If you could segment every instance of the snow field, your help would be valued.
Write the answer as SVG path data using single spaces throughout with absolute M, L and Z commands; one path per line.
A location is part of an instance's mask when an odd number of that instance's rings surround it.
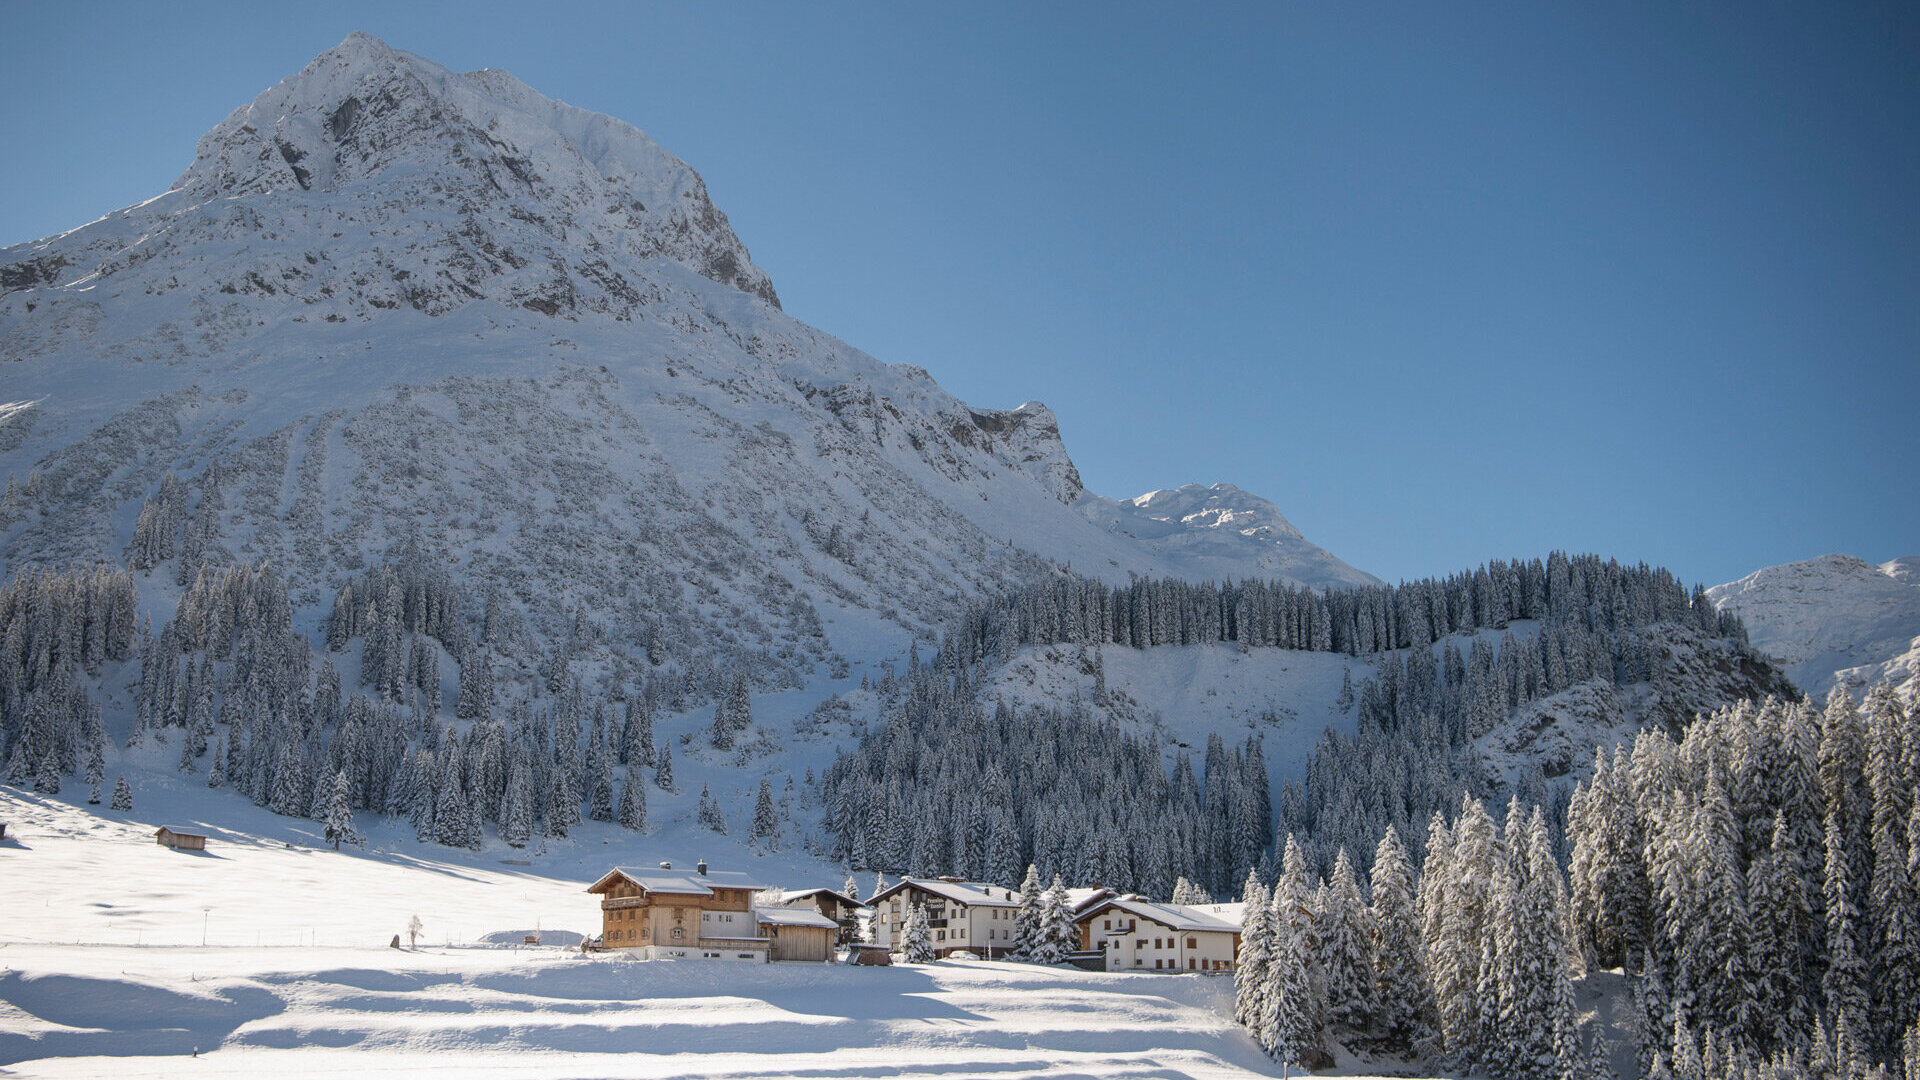
M 444 942 L 513 942 L 536 925 L 593 929 L 598 913 L 582 882 L 392 853 L 339 853 L 230 829 L 212 830 L 206 854 L 175 852 L 153 844 L 148 823 L 8 790 L 0 793 L 0 818 L 9 824 L 0 870 L 15 899 L 0 930 L 0 1071 L 10 1077 L 431 1075 L 565 1077 L 1145 1076 L 1230 1077 L 1264 1074 L 1267 1061 L 1230 1019 L 1232 983 L 1223 978 L 1091 973 L 1008 963 L 958 962 L 876 969 L 839 966 L 643 962 L 561 946 L 452 945 Z M 428 927 L 418 950 L 383 947 L 416 911 Z

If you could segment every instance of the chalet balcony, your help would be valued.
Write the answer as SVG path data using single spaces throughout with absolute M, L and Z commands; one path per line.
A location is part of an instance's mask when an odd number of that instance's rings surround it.
M 602 901 L 602 910 L 618 910 L 646 906 L 648 898 L 640 897 L 606 899 Z

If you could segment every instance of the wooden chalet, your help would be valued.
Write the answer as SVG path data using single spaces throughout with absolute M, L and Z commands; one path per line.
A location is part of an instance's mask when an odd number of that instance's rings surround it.
M 741 872 L 710 872 L 703 861 L 692 871 L 675 871 L 667 862 L 654 869 L 614 868 L 586 890 L 602 897 L 603 928 L 600 947 L 627 951 L 644 959 L 695 959 L 760 962 L 780 960 L 831 961 L 835 922 L 815 912 L 798 909 L 755 909 L 752 896 L 767 887 Z
M 176 850 L 184 850 L 205 851 L 207 837 L 202 835 L 178 832 L 162 825 L 155 833 L 156 842 L 160 845 Z

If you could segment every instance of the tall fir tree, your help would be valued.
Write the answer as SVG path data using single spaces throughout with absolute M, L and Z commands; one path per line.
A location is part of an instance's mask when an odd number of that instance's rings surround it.
M 1039 873 L 1036 865 L 1030 863 L 1021 888 L 1019 906 L 1016 910 L 1012 949 L 1009 955 L 1015 959 L 1033 959 L 1041 941 L 1043 930 L 1043 901 Z
M 630 767 L 621 789 L 621 796 L 617 812 L 617 819 L 622 828 L 641 833 L 646 827 L 647 803 L 646 784 L 639 767 L 635 765 Z

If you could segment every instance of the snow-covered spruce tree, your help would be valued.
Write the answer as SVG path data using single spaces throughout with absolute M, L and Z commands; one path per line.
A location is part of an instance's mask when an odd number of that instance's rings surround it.
M 1396 1047 L 1410 1050 L 1430 1033 L 1431 997 L 1422 963 L 1415 872 L 1396 831 L 1390 827 L 1377 846 L 1371 876 L 1371 927 L 1374 937 L 1376 1029 Z
M 1265 996 L 1270 990 L 1269 979 L 1274 933 L 1273 913 L 1270 904 L 1270 895 L 1255 873 L 1249 871 L 1242 893 L 1243 910 L 1241 939 L 1235 961 L 1235 1022 L 1254 1029 L 1265 1012 Z
M 1042 938 L 1043 916 L 1042 890 L 1037 866 L 1030 864 L 1021 887 L 1019 906 L 1016 911 L 1011 950 L 1008 955 L 1011 959 L 1029 960 L 1034 958 Z
M 56 763 L 55 753 L 50 749 L 41 758 L 39 767 L 34 774 L 34 789 L 36 793 L 47 795 L 57 795 L 60 791 L 60 773 Z
M 1806 959 L 1812 949 L 1814 920 L 1801 853 L 1794 845 L 1783 809 L 1775 812 L 1768 850 L 1753 861 L 1747 875 L 1747 892 L 1752 920 L 1748 969 L 1752 974 L 1751 998 L 1754 1015 L 1789 1030 L 1804 1031 L 1812 1020 L 1812 1009 L 1806 993 Z
M 1195 885 L 1184 876 L 1178 876 L 1169 901 L 1176 905 L 1200 905 L 1213 903 L 1212 897 L 1203 889 Z
M 589 793 L 589 819 L 597 821 L 614 821 L 614 799 L 611 755 L 596 748 L 593 762 L 589 770 L 593 778 Z
M 903 931 L 901 950 L 904 961 L 908 963 L 928 963 L 936 958 L 929 921 L 923 906 L 917 903 L 912 905 Z
M 1571 849 L 1569 887 L 1574 917 L 1585 947 L 1602 967 L 1620 966 L 1645 955 L 1649 931 L 1645 921 L 1650 910 L 1644 854 L 1645 838 L 1623 753 L 1616 767 L 1612 752 L 1604 746 L 1597 751 L 1593 774 L 1589 781 L 1577 786 L 1569 807 L 1566 835 Z
M 465 657 L 460 658 L 458 694 L 456 704 L 456 716 L 462 719 L 478 719 L 492 713 L 495 691 L 490 651 L 483 647 L 470 648 Z
M 132 790 L 124 775 L 117 776 L 110 803 L 110 809 L 117 812 L 130 812 L 133 808 L 133 797 Z
M 722 812 L 717 801 L 711 794 L 707 785 L 703 784 L 698 803 L 697 822 L 700 827 L 721 835 L 727 835 L 727 826 Z
M 635 768 L 655 765 L 654 722 L 652 711 L 643 693 L 634 693 L 627 700 L 620 743 L 620 763 Z
M 1260 1012 L 1254 1019 L 1253 1029 L 1256 1040 L 1278 1061 L 1299 1067 L 1318 1047 L 1318 1027 L 1314 1017 L 1317 992 L 1311 972 L 1310 913 L 1307 901 L 1284 876 L 1276 885 L 1269 906 L 1273 930 L 1265 991 L 1258 996 Z
M 617 820 L 621 826 L 632 831 L 640 832 L 645 830 L 647 810 L 646 782 L 637 766 L 630 769 L 622 785 L 617 815 Z
M 1836 1045 L 1843 1063 L 1856 1059 L 1864 1061 L 1869 1012 L 1865 965 L 1859 954 L 1857 939 L 1858 917 L 1849 875 L 1848 847 L 1841 833 L 1841 812 L 1830 812 L 1827 821 L 1824 890 L 1826 921 L 1827 962 L 1822 985 L 1829 1013 L 1835 1018 Z
M 1067 889 L 1056 874 L 1052 885 L 1042 898 L 1038 942 L 1033 948 L 1031 958 L 1038 963 L 1052 965 L 1064 964 L 1077 947 L 1078 937 Z
M 709 726 L 709 742 L 716 749 L 729 750 L 734 747 L 736 728 L 728 710 L 728 699 L 724 697 L 716 700 L 713 719 Z
M 1493 944 L 1495 1009 L 1492 1044 L 1483 1048 L 1483 1054 L 1496 1054 L 1515 1080 L 1552 1080 L 1571 1074 L 1579 1062 L 1563 928 L 1565 924 L 1560 898 L 1564 891 L 1552 854 L 1544 817 L 1537 808 L 1525 817 L 1517 803 L 1509 810 L 1506 839 L 1507 859 L 1497 872 L 1490 923 Z
M 1317 1063 L 1323 1055 L 1323 1033 L 1327 1007 L 1324 976 L 1315 961 L 1319 941 L 1314 923 L 1316 886 L 1309 880 L 1304 856 L 1295 838 L 1287 837 L 1282 871 L 1270 901 L 1273 929 L 1267 988 L 1255 1031 L 1256 1038 L 1277 1060 L 1302 1065 Z
M 749 837 L 750 842 L 770 848 L 777 846 L 780 829 L 779 815 L 773 799 L 770 780 L 763 777 L 760 783 L 755 803 Z
M 1920 784 L 1920 736 L 1894 694 L 1890 683 L 1883 682 L 1869 691 L 1863 709 L 1867 730 L 1866 778 L 1871 799 L 1871 852 L 1873 867 L 1865 911 L 1868 970 L 1872 981 L 1872 1020 L 1876 1044 L 1891 1054 L 1912 1017 L 1920 1010 L 1920 892 L 1908 867 L 1910 840 L 1907 823 L 1920 803 L 1914 792 Z
M 1322 964 L 1326 971 L 1329 1020 L 1352 1032 L 1370 1031 L 1375 1015 L 1375 973 L 1374 938 L 1370 912 L 1362 899 L 1352 866 L 1344 847 L 1339 850 L 1321 921 L 1319 946 Z
M 754 722 L 751 703 L 751 689 L 749 680 L 745 670 L 735 670 L 726 691 L 727 713 L 736 733 L 744 731 L 752 726 Z
M 1466 796 L 1458 819 L 1449 828 L 1438 822 L 1430 832 L 1427 866 L 1421 880 L 1424 913 L 1423 942 L 1446 1057 L 1458 1067 L 1471 1067 L 1479 1061 L 1481 1034 L 1490 1023 L 1493 1003 L 1482 999 L 1483 942 L 1489 937 L 1493 882 L 1501 861 L 1496 828 L 1479 800 Z
M 656 787 L 669 793 L 678 792 L 672 770 L 672 754 L 670 744 L 663 743 L 659 745 L 653 780 Z
M 499 814 L 499 828 L 501 839 L 513 848 L 525 847 L 532 835 L 535 817 L 534 806 L 534 780 L 525 745 L 516 745 Z
M 338 850 L 343 842 L 358 844 L 360 837 L 354 822 L 350 798 L 351 787 L 344 771 L 335 774 L 324 824 L 324 837 Z

